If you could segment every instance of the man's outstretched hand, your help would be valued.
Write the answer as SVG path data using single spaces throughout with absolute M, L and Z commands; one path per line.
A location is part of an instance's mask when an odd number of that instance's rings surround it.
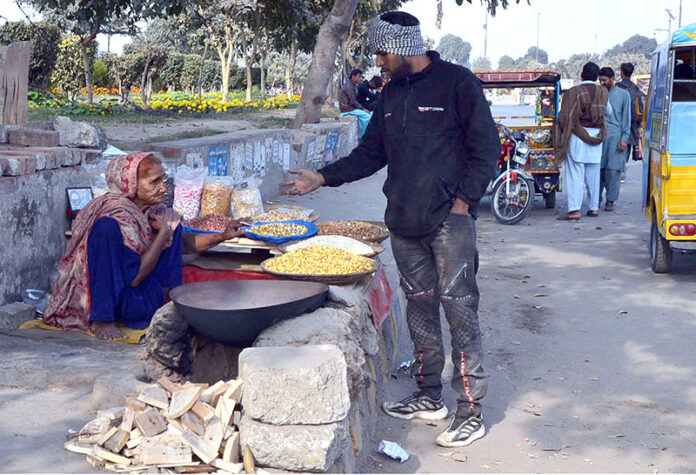
M 297 170 L 290 170 L 291 174 L 298 175 L 295 179 L 284 182 L 279 185 L 282 187 L 289 187 L 282 193 L 290 195 L 304 195 L 314 191 L 325 184 L 325 177 L 320 173 L 306 169 L 299 169 Z

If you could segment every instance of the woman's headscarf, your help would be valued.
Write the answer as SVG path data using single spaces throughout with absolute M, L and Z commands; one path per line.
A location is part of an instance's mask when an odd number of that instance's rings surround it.
M 152 230 L 147 217 L 151 214 L 158 214 L 164 211 L 164 206 L 151 207 L 145 214 L 133 202 L 137 194 L 138 184 L 138 167 L 143 160 L 153 154 L 142 152 L 136 152 L 123 157 L 113 159 L 109 164 L 106 171 L 106 179 L 109 192 L 91 201 L 77 215 L 73 224 L 72 235 L 65 252 L 58 263 L 58 277 L 55 283 L 52 296 L 46 307 L 44 320 L 49 324 L 67 329 L 90 331 L 89 320 L 91 309 L 87 248 L 88 238 L 94 224 L 100 218 L 107 217 L 115 219 L 120 227 L 124 245 L 141 255 L 149 248 L 153 239 Z

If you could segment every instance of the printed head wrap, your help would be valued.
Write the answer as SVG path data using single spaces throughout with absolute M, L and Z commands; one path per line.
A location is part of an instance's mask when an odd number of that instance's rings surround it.
M 417 18 L 405 12 L 391 11 L 379 15 L 372 21 L 368 30 L 368 42 L 369 48 L 372 53 L 388 53 L 406 56 L 411 56 L 424 55 L 426 52 L 420 29 L 420 25 Z

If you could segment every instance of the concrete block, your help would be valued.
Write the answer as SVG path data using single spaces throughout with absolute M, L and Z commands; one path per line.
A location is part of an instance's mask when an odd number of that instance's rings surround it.
M 59 145 L 59 135 L 57 132 L 38 129 L 22 128 L 12 129 L 7 132 L 8 142 L 14 145 L 34 146 L 41 147 L 55 147 Z
M 16 330 L 21 324 L 34 318 L 36 311 L 34 306 L 20 302 L 16 302 L 0 306 L 0 330 Z
M 20 126 L 18 125 L 0 125 L 0 143 L 7 143 L 8 141 L 8 131 L 11 130 L 15 130 L 20 128 Z
M 277 426 L 256 421 L 245 415 L 241 419 L 240 430 L 241 445 L 248 445 L 252 452 L 258 465 L 299 472 L 326 472 L 340 456 L 345 448 L 345 443 L 348 436 L 348 421 L 344 420 L 336 423 L 317 425 L 291 425 Z
M 18 188 L 17 177 L 0 177 L 0 195 L 4 195 L 17 192 Z
M 0 176 L 2 176 L 3 175 L 5 171 L 9 166 L 7 158 L 0 157 Z
M 35 156 L 31 155 L 16 155 L 14 156 L 6 156 L 8 166 L 4 174 L 11 176 L 19 176 L 33 174 L 37 169 L 37 161 Z
M 74 154 L 78 154 L 73 156 L 73 165 L 76 165 L 86 163 L 91 163 L 100 159 L 102 155 L 102 151 L 99 149 L 88 149 L 76 148 L 72 150 Z
M 347 368 L 343 354 L 339 348 L 333 345 L 309 345 L 301 347 L 281 347 L 247 348 L 239 355 L 240 377 L 245 383 L 243 402 L 246 415 L 264 423 L 280 425 L 295 424 L 326 424 L 340 421 L 346 418 L 350 405 L 350 399 L 347 383 Z

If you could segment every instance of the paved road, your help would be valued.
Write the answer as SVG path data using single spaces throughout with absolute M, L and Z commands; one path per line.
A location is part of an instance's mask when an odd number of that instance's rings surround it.
M 432 441 L 445 425 L 443 421 L 433 428 L 422 422 L 405 422 L 379 415 L 378 437 L 398 442 L 412 455 L 403 465 L 375 452 L 364 471 L 389 472 L 696 472 L 696 359 L 692 348 L 696 337 L 696 315 L 693 304 L 696 290 L 696 257 L 678 256 L 673 274 L 657 275 L 650 270 L 647 246 L 650 229 L 639 205 L 641 163 L 632 163 L 615 212 L 583 219 L 577 224 L 556 221 L 556 211 L 544 209 L 543 200 L 537 199 L 533 213 L 516 226 L 503 226 L 494 221 L 485 198 L 479 224 L 481 319 L 491 387 L 483 405 L 488 435 L 468 448 L 455 450 L 439 448 Z M 385 200 L 379 191 L 385 172 L 374 177 L 336 189 L 323 189 L 314 195 L 295 200 L 299 203 L 313 205 L 326 217 L 380 219 Z M 413 389 L 413 381 L 401 375 L 386 389 L 389 396 L 400 399 Z M 395 283 L 392 254 L 386 252 L 383 258 Z M 451 407 L 456 397 L 448 384 L 444 394 Z M 399 360 L 409 359 L 411 348 L 404 343 Z M 559 194 L 558 207 L 565 206 L 565 195 Z M 444 374 L 452 374 L 450 362 Z

